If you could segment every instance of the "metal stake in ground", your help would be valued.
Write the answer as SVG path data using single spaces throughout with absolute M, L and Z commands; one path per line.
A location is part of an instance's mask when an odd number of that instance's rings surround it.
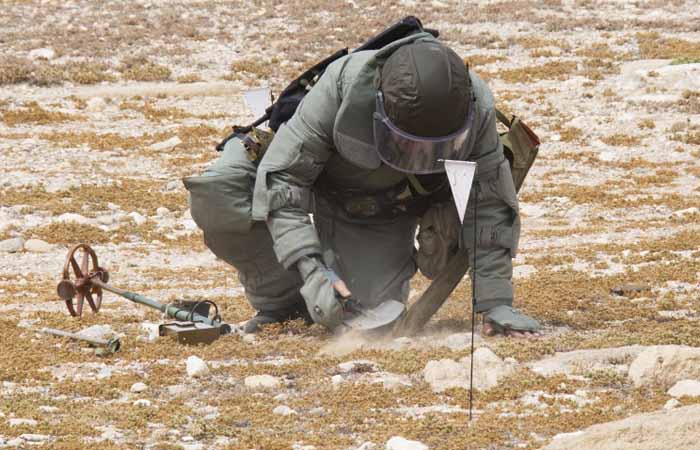
M 471 326 L 471 345 L 470 368 L 469 411 L 469 420 L 472 421 L 473 397 L 473 364 L 475 325 L 476 316 L 475 312 L 476 298 L 476 280 L 477 220 L 478 194 L 478 181 L 475 176 L 477 168 L 477 163 L 473 162 L 450 160 L 444 160 L 445 168 L 459 217 L 462 224 L 464 223 L 464 217 L 466 210 L 472 185 L 475 185 L 475 204 L 473 218 L 473 227 L 474 235 L 472 255 L 473 259 L 472 266 L 472 303 Z

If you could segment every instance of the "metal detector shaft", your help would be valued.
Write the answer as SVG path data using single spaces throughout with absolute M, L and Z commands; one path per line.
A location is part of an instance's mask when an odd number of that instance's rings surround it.
M 159 310 L 167 316 L 178 320 L 204 323 L 216 327 L 222 327 L 223 334 L 231 331 L 229 325 L 202 315 L 190 310 L 178 307 L 174 305 L 165 305 L 157 301 L 148 298 L 142 295 L 114 287 L 101 281 L 99 278 L 95 277 L 90 281 L 103 289 L 123 297 L 133 302 Z M 223 327 L 229 328 L 225 330 Z
M 87 342 L 95 346 L 107 348 L 112 354 L 120 349 L 120 342 L 118 338 L 114 338 L 109 340 L 105 340 L 101 339 L 88 337 L 80 334 L 67 332 L 59 329 L 43 328 L 36 331 L 45 334 L 73 339 Z

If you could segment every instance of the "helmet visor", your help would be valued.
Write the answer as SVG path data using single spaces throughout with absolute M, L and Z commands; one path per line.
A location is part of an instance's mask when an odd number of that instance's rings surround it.
M 378 90 L 376 100 L 376 107 L 373 123 L 376 149 L 381 160 L 386 164 L 402 172 L 417 174 L 426 174 L 444 172 L 444 159 L 466 160 L 471 150 L 466 146 L 473 128 L 475 113 L 475 105 L 470 105 L 465 123 L 457 132 L 441 137 L 423 137 L 410 134 L 398 128 L 389 118 L 384 110 L 382 93 Z

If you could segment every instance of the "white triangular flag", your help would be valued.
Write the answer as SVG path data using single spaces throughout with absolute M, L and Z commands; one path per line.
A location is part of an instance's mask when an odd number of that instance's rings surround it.
M 453 160 L 444 160 L 445 168 L 459 216 L 461 222 L 463 223 L 466 210 L 477 164 L 472 162 Z
M 260 88 L 249 90 L 244 93 L 244 98 L 246 103 L 256 118 L 265 114 L 265 110 L 271 104 L 271 92 L 269 88 L 265 87 L 266 88 Z

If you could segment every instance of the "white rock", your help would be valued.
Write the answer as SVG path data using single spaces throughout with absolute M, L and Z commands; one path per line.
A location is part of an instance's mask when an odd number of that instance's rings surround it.
M 371 379 L 371 384 L 377 384 L 381 383 L 385 389 L 390 390 L 396 389 L 402 387 L 409 387 L 413 385 L 410 380 L 407 376 L 386 372 L 380 372 L 375 374 L 372 374 Z
M 685 407 L 633 416 L 617 421 L 595 425 L 575 433 L 568 433 L 554 440 L 541 450 L 581 450 L 585 449 L 606 450 L 633 450 L 692 449 L 698 448 L 698 429 L 700 429 L 700 405 L 694 405 Z
M 107 340 L 115 336 L 116 334 L 110 325 L 93 325 L 82 330 L 78 333 L 79 335 L 94 339 Z
M 251 388 L 277 388 L 280 386 L 281 382 L 279 378 L 266 374 L 262 375 L 255 375 L 246 377 L 244 381 L 245 386 Z
M 96 375 L 97 379 L 106 379 L 111 377 L 113 373 L 113 372 L 112 368 L 108 367 L 102 367 Z
M 395 436 L 387 440 L 386 446 L 386 450 L 428 450 L 428 446 L 418 441 L 414 441 L 405 439 L 401 437 Z
M 669 399 L 664 406 L 665 411 L 666 410 L 670 410 L 673 409 L 677 407 L 681 404 L 679 400 L 675 398 L 671 399 Z
M 21 426 L 35 426 L 39 423 L 37 421 L 33 419 L 16 418 L 12 418 L 8 420 L 8 424 L 12 427 Z
M 25 242 L 24 247 L 26 251 L 37 253 L 43 253 L 51 251 L 54 246 L 42 240 L 38 239 L 30 239 Z
M 165 191 L 172 191 L 180 189 L 183 186 L 181 181 L 177 180 L 172 180 L 167 183 L 165 187 Z
M 144 216 L 137 212 L 132 212 L 128 214 L 129 218 L 130 216 L 137 226 L 144 224 L 147 220 Z
M 444 346 L 454 351 L 458 351 L 466 349 L 471 346 L 471 337 L 470 333 L 456 333 L 448 336 L 440 343 Z M 475 342 L 477 342 L 478 337 L 475 335 Z
M 25 244 L 25 240 L 21 237 L 17 237 L 8 239 L 0 241 L 0 252 L 9 253 L 14 253 L 22 250 Z
M 657 384 L 663 387 L 667 388 L 679 381 L 691 379 L 700 379 L 700 348 L 676 345 L 651 346 L 638 355 L 629 367 L 628 375 L 636 386 Z
M 134 383 L 129 390 L 133 393 L 140 393 L 145 391 L 149 388 L 148 387 L 145 383 L 141 382 L 136 382 L 138 383 Z
M 278 401 L 285 401 L 289 399 L 289 395 L 285 393 L 281 393 L 273 397 L 273 400 Z
M 325 409 L 322 407 L 315 407 L 308 411 L 308 415 L 315 417 L 321 417 L 325 415 L 326 413 Z
M 145 336 L 141 336 L 148 342 L 154 342 L 158 339 L 159 335 L 159 324 L 147 322 L 144 322 L 140 324 L 142 331 L 145 331 Z
M 133 402 L 133 405 L 139 407 L 150 407 L 152 404 L 150 400 L 144 399 L 140 399 Z
M 377 448 L 377 444 L 373 442 L 368 441 L 366 442 L 365 442 L 355 449 L 356 450 L 376 450 Z
M 182 143 L 181 139 L 177 136 L 176 136 L 164 141 L 152 145 L 149 147 L 153 150 L 158 151 L 170 150 Z
M 248 334 L 244 334 L 242 337 L 243 342 L 251 344 L 256 342 L 257 340 L 256 336 L 255 335 L 251 333 L 246 333 Z
M 177 396 L 185 394 L 187 391 L 187 386 L 182 384 L 178 384 L 176 385 L 172 385 L 167 387 L 169 395 L 173 396 Z
M 79 214 L 75 213 L 64 213 L 57 217 L 56 220 L 63 223 L 68 223 L 72 222 L 80 224 L 90 224 L 91 220 Z
M 29 442 L 43 442 L 48 440 L 52 437 L 48 435 L 34 434 L 23 434 L 19 436 L 23 440 Z
M 332 385 L 338 385 L 344 382 L 344 378 L 340 375 L 335 375 L 331 377 L 331 381 Z
M 99 112 L 104 110 L 106 106 L 106 100 L 101 97 L 94 97 L 89 99 L 86 103 L 86 109 L 91 112 Z
M 700 381 L 696 380 L 682 380 L 677 382 L 674 386 L 669 389 L 667 393 L 673 397 L 679 398 L 685 396 L 692 397 L 696 397 L 700 396 Z
M 468 389 L 470 385 L 470 357 L 464 357 L 459 362 L 449 359 L 445 359 L 438 361 L 429 361 L 423 371 L 424 378 L 431 386 L 434 392 L 442 392 L 447 389 L 459 387 Z M 496 386 L 501 379 L 510 374 L 515 370 L 518 363 L 511 359 L 502 360 L 489 349 L 485 347 L 480 347 L 474 353 L 474 389 L 483 390 Z
M 349 361 L 338 364 L 338 367 L 342 373 L 356 372 L 360 373 L 369 372 L 375 372 L 378 370 L 378 366 L 376 362 L 368 360 L 352 360 L 354 361 Z
M 28 58 L 32 60 L 36 60 L 41 59 L 50 60 L 55 57 L 55 51 L 50 48 L 40 48 L 31 50 L 28 54 Z
M 189 356 L 186 361 L 186 370 L 189 377 L 200 377 L 209 374 L 209 368 L 205 361 L 195 356 Z
M 107 203 L 107 208 L 113 211 L 116 211 L 120 209 L 120 206 L 114 203 L 110 202 Z
M 204 450 L 205 447 L 204 444 L 197 442 L 193 443 L 182 444 L 181 446 L 183 450 Z
M 286 416 L 293 415 L 297 414 L 297 412 L 291 408 L 285 405 L 279 405 L 273 409 L 273 413 L 279 415 Z
M 115 216 L 111 215 L 101 215 L 96 219 L 99 224 L 106 225 L 110 225 L 114 224 L 116 220 Z
M 316 447 L 312 445 L 305 445 L 297 443 L 294 443 L 292 446 L 292 450 L 316 450 Z
M 164 207 L 158 207 L 156 210 L 156 216 L 160 217 L 164 217 L 170 214 L 170 210 L 168 208 Z
M 57 412 L 60 410 L 58 407 L 43 405 L 39 407 L 39 409 L 41 412 L 49 414 Z
M 570 375 L 584 371 L 609 370 L 623 370 L 626 372 L 628 368 L 625 363 L 640 354 L 646 347 L 637 345 L 631 346 L 586 350 L 577 350 L 569 352 L 557 352 L 554 356 L 533 362 L 528 364 L 528 368 L 541 375 L 550 376 L 557 374 L 561 374 Z

